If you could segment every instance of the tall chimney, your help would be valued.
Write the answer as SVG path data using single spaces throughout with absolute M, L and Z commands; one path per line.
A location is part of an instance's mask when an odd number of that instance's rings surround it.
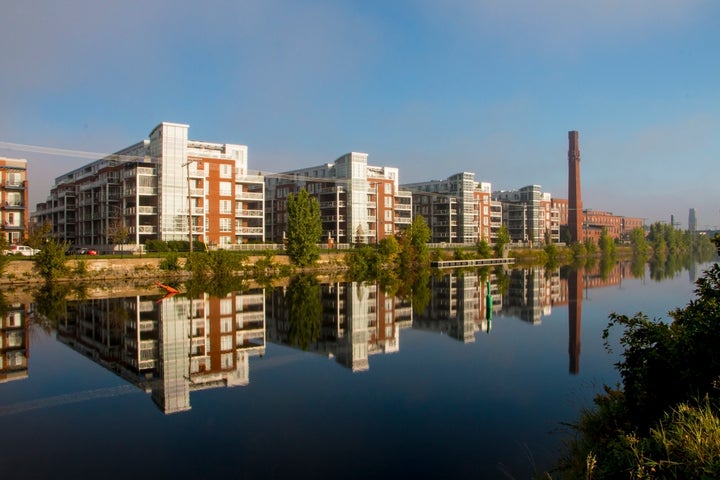
M 584 237 L 582 227 L 583 219 L 580 174 L 580 165 L 579 136 L 578 131 L 568 131 L 569 144 L 568 155 L 568 206 L 569 210 L 568 215 L 568 226 L 570 235 L 571 243 L 584 242 Z

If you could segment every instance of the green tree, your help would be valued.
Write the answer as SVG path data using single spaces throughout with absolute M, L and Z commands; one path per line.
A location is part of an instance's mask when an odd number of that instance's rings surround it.
M 66 257 L 65 252 L 67 248 L 67 243 L 52 239 L 45 243 L 40 252 L 33 257 L 35 263 L 34 268 L 47 282 L 63 276 L 67 274 L 69 270 L 66 264 Z
M 645 236 L 644 228 L 636 227 L 630 233 L 630 239 L 633 255 L 638 255 L 643 256 L 647 254 L 649 246 Z
M 2 274 L 7 266 L 10 260 L 10 256 L 0 254 L 0 274 Z M 0 235 L 0 251 L 7 249 L 8 244 L 7 243 L 7 239 L 5 235 Z
M 124 245 L 127 241 L 130 235 L 130 229 L 125 224 L 122 218 L 119 218 L 114 220 L 110 226 L 109 235 L 109 239 L 112 244 L 117 245 L 121 245 L 121 257 L 124 253 Z
M 307 266 L 313 264 L 319 257 L 319 250 L 318 243 L 322 234 L 322 226 L 319 205 L 317 199 L 311 198 L 306 190 L 302 189 L 295 195 L 289 195 L 287 207 L 288 217 L 287 246 L 286 246 L 289 257 L 297 266 Z
M 27 237 L 24 243 L 34 249 L 41 249 L 45 241 L 50 235 L 52 232 L 52 223 L 48 221 L 41 224 L 32 223 L 29 228 Z
M 614 240 L 608 233 L 606 228 L 603 226 L 599 240 L 599 245 L 601 253 L 603 257 L 614 257 L 616 253 L 616 248 Z
M 510 242 L 510 236 L 506 225 L 502 224 L 498 231 L 496 239 L 494 245 L 494 253 L 496 258 L 502 258 L 504 253 L 505 248 Z
M 430 259 L 430 252 L 427 244 L 431 237 L 431 232 L 423 216 L 417 215 L 410 226 L 404 232 L 400 240 L 399 267 L 403 274 L 407 274 L 411 270 L 415 269 L 419 265 L 424 265 L 428 263 Z
M 426 221 L 422 215 L 417 215 L 411 225 L 411 239 L 410 243 L 415 250 L 419 262 L 426 262 L 429 258 L 429 249 L 427 245 L 431 238 L 431 231 Z
M 483 239 L 478 242 L 477 247 L 477 252 L 480 258 L 489 258 L 492 253 L 492 249 L 488 242 Z

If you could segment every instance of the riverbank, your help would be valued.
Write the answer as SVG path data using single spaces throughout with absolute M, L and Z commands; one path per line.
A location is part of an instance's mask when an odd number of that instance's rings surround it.
M 72 258 L 66 261 L 68 275 L 52 280 L 56 284 L 70 284 L 82 291 L 82 295 L 86 298 L 144 295 L 153 292 L 164 293 L 156 282 L 179 284 L 191 279 L 193 273 L 184 269 L 186 258 L 181 256 L 178 260 L 178 270 L 168 270 L 161 267 L 164 257 L 144 257 L 95 257 Z M 35 291 L 45 284 L 45 280 L 34 270 L 35 263 L 31 258 L 11 259 L 6 265 L 0 278 L 0 291 L 10 303 L 29 303 Z M 280 268 L 289 269 L 293 272 L 312 272 L 318 275 L 330 277 L 340 275 L 347 269 L 338 254 L 323 254 L 314 267 L 306 268 L 293 267 L 288 257 L 282 255 L 274 256 L 265 273 L 269 276 L 275 276 Z M 245 264 L 253 267 L 257 262 L 267 260 L 266 256 L 249 256 Z M 282 285 L 284 278 L 278 278 L 273 284 Z M 256 283 L 254 279 L 248 276 L 250 286 Z M 238 272 L 238 276 L 245 276 L 244 272 Z

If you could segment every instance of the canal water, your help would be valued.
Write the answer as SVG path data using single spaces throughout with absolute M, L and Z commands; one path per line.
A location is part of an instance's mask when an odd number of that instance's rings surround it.
M 50 319 L 35 324 L 35 310 L 48 311 L 44 305 L 9 304 L 4 315 L 0 392 L 0 470 L 6 478 L 324 478 L 529 478 L 553 465 L 569 432 L 562 424 L 572 422 L 604 384 L 615 385 L 620 379 L 613 367 L 619 352 L 606 352 L 601 337 L 611 312 L 669 318 L 667 312 L 694 299 L 694 282 L 710 264 L 698 265 L 665 276 L 622 263 L 609 268 L 481 270 L 434 275 L 411 295 L 398 295 L 369 283 L 323 283 L 311 277 L 298 277 L 281 287 L 235 291 L 221 297 L 205 294 L 164 296 L 153 290 L 146 296 L 58 302 Z

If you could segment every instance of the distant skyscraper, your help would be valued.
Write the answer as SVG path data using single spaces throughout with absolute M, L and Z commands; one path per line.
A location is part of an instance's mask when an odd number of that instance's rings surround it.
M 582 229 L 583 217 L 581 190 L 580 171 L 579 133 L 576 131 L 569 131 L 568 136 L 569 140 L 568 161 L 568 225 L 571 243 L 582 242 L 584 238 Z
M 694 233 L 697 229 L 697 223 L 696 212 L 694 208 L 690 208 L 689 211 L 688 226 L 688 230 L 692 233 Z

